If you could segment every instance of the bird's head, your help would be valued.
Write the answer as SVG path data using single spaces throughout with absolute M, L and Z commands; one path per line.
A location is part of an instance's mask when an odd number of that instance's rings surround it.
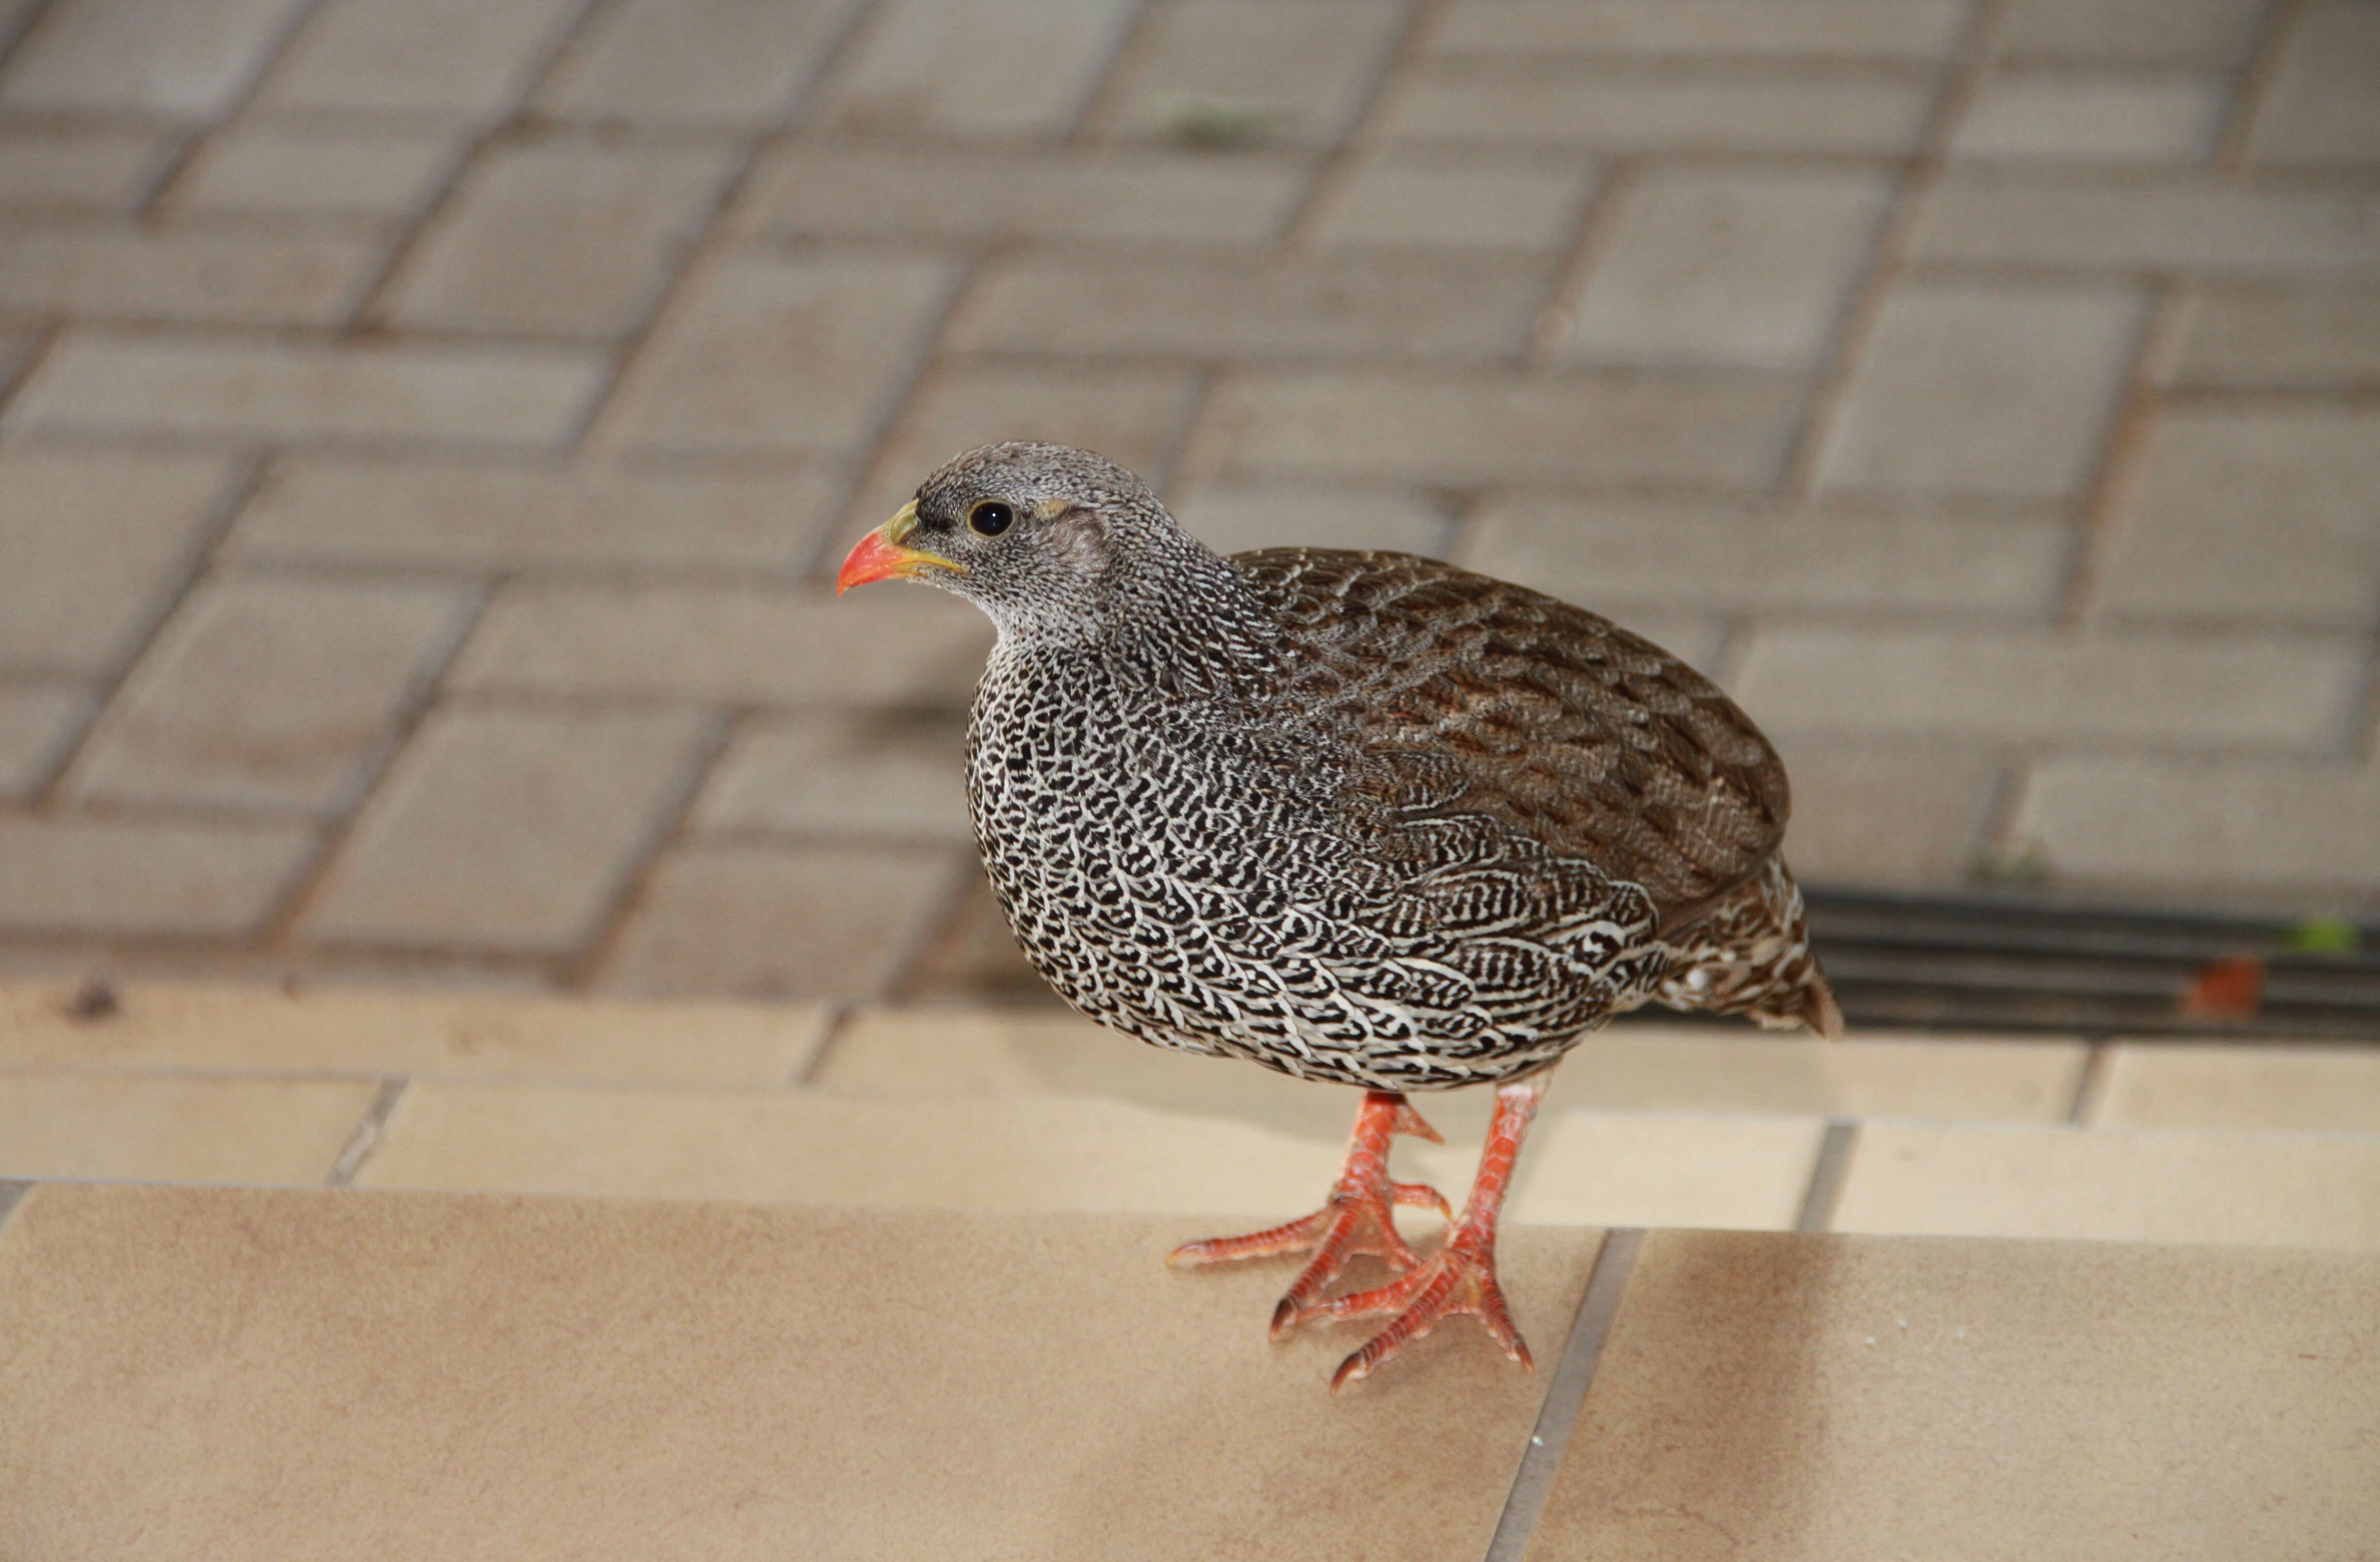
M 1176 525 L 1141 481 L 1123 467 L 1088 452 L 1052 444 L 1010 443 L 981 447 L 953 459 L 927 479 L 912 502 L 854 547 L 838 573 L 838 593 L 858 585 L 892 578 L 915 579 L 966 597 L 987 611 L 1004 636 L 1031 639 L 1090 634 L 1119 607 L 1130 610 L 1153 580 L 1217 561 Z

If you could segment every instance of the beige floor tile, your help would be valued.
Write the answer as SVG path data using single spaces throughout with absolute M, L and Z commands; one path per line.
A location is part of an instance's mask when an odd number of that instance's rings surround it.
M 1185 0 L 1159 13 L 1122 92 L 1117 119 L 1131 133 L 1196 141 L 1219 115 L 1225 123 L 1246 123 L 1253 140 L 1329 143 L 1340 138 L 1366 101 L 1405 21 L 1404 10 L 1391 0 L 1313 0 L 1287 6 L 1269 0 Z
M 691 817 L 695 830 L 725 834 L 767 833 L 972 845 L 974 839 L 965 790 L 965 724 L 954 714 L 928 716 L 894 712 L 816 713 L 747 723 L 714 768 Z
M 1804 884 L 1949 886 L 1965 883 L 1999 796 L 2005 761 L 1988 746 L 1918 739 L 1809 737 L 1771 730 L 1793 786 L 1793 812 L 1786 844 L 1788 861 Z
M 168 588 L 193 559 L 212 512 L 226 496 L 233 468 L 219 458 L 15 451 L 0 454 L 0 553 L 9 563 L 0 573 L 0 664 L 88 675 L 107 671 L 145 621 L 165 609 Z
M 1789 372 L 1813 369 L 1826 350 L 1892 192 L 1879 174 L 1785 172 L 1759 169 L 1657 169 L 1625 189 L 1598 226 L 1592 268 L 1569 300 L 1576 323 L 1562 354 L 1568 360 L 1616 366 L 1727 367 Z
M 2056 1238 L 2380 1251 L 2380 1137 L 2179 1130 L 1953 1127 L 1870 1122 L 1863 1126 L 1834 1219 L 1834 1229 L 1853 1232 Z
M 466 148 L 465 138 L 453 129 L 385 124 L 357 128 L 310 122 L 267 123 L 237 125 L 212 137 L 187 171 L 176 179 L 165 201 L 170 207 L 187 211 L 405 216 L 422 210 Z
M 1546 1110 L 1836 1117 L 1888 1117 L 1972 1121 L 2063 1122 L 2079 1084 L 2086 1050 L 2080 1043 L 1880 1039 L 1832 1043 L 1742 1029 L 1621 1022 L 1582 1041 L 1558 1070 Z M 1300 1082 L 1248 1064 L 1169 1053 L 1062 1012 L 922 1007 L 863 1009 L 838 1032 L 820 1069 L 820 1084 L 856 1092 L 943 1094 L 1030 1092 L 1107 1098 L 1163 1111 L 1228 1117 L 1318 1141 L 1342 1140 L 1358 1099 L 1350 1089 Z M 1476 1089 L 1418 1097 L 1424 1114 L 1452 1141 L 1475 1140 L 1486 1126 L 1488 1095 Z
M 1781 1230 L 1792 1228 L 1810 1183 L 1825 1127 L 1815 1119 L 1572 1111 L 1548 1114 L 1533 1129 L 1520 1160 L 1507 1213 L 1515 1222 L 1568 1226 L 1706 1227 Z M 1402 1175 L 1422 1174 L 1459 1206 L 1475 1171 L 1480 1143 L 1469 1137 L 1442 1148 L 1419 1144 L 1407 1153 Z
M 2345 388 L 2380 384 L 2380 289 L 2214 289 L 2199 297 L 2187 315 L 2188 329 L 2176 378 L 2187 385 L 2225 387 Z
M 0 1070 L 0 1177 L 119 1178 L 194 1181 L 320 1184 L 364 1118 L 377 1088 L 371 1081 L 192 1079 L 6 1070 Z
M 2206 154 L 2219 124 L 2228 84 L 2209 75 L 2147 76 L 2068 70 L 1999 71 L 1985 75 L 1949 143 L 1952 157 L 1987 159 L 2044 158 L 2067 162 L 2193 161 Z
M 1814 153 L 1901 153 L 1913 147 L 1931 93 L 1918 82 L 1856 73 L 1836 77 L 1726 73 L 1682 75 L 1590 67 L 1555 74 L 1536 62 L 1483 65 L 1457 61 L 1418 78 L 1387 113 L 1384 131 L 1393 141 L 1566 146 L 1608 153 L 1764 152 Z
M 2380 107 L 2372 86 L 2380 70 L 2380 18 L 2367 5 L 2326 0 L 2307 6 L 2288 32 L 2276 78 L 2264 92 L 2247 143 L 2252 162 L 2369 166 L 2380 158 Z
M 456 641 L 474 594 L 460 587 L 423 584 L 217 576 L 198 587 L 165 625 L 87 741 L 66 784 L 74 798 L 328 811 L 350 805 L 364 764 L 381 751 L 402 702 L 426 697 L 439 661 Z
M 674 799 L 687 787 L 706 723 L 700 713 L 683 710 L 526 711 L 446 706 L 434 713 L 413 738 L 354 825 L 304 918 L 304 934 L 312 940 L 564 951 L 587 936 Z
M 48 127 L 0 131 L 0 206 L 120 213 L 129 208 L 161 171 L 174 146 L 169 138 L 155 133 L 107 128 L 74 129 Z M 6 26 L 6 11 L 0 11 L 0 26 Z
M 278 463 L 246 506 L 224 547 L 233 556 L 470 569 L 602 570 L 711 567 L 777 575 L 797 568 L 824 524 L 842 484 L 822 470 L 759 476 L 674 470 L 651 472 L 597 464 L 572 469 L 468 466 L 298 458 Z
M 2148 64 L 2228 66 L 2239 63 L 2254 42 L 2264 5 L 2257 0 L 2011 0 L 1993 38 L 1999 49 L 2017 55 Z
M 2011 165 L 1959 169 L 1942 178 L 1928 194 L 1911 236 L 1911 257 L 1919 262 L 2109 271 L 2168 270 L 2244 278 L 2298 278 L 2368 282 L 2380 273 L 2380 194 L 2356 185 L 2281 183 L 2250 187 L 2197 175 L 2036 169 Z
M 607 368 L 592 349 L 407 344 L 322 345 L 223 339 L 174 340 L 78 329 L 67 332 L 6 408 L 5 426 L 31 432 L 180 436 L 232 442 L 432 440 L 476 445 L 551 446 L 574 432 Z
M 1901 1562 L 1919 1557 L 2096 1562 L 2116 1556 L 2216 1562 L 2248 1556 L 2339 1557 L 2364 1556 L 2380 1523 L 2368 1449 L 2380 1433 L 2380 1335 L 2370 1302 L 2380 1267 L 2371 1256 L 1657 1232 L 1643 1251 L 1528 1555 L 1534 1562 Z
M 750 1006 L 709 1002 L 648 1004 L 576 996 L 565 998 L 309 987 L 293 993 L 274 987 L 132 983 L 114 988 L 115 1008 L 89 1018 L 74 1012 L 77 986 L 33 982 L 0 983 L 0 1067 L 117 1071 L 332 1072 L 478 1079 L 756 1087 L 783 1084 L 803 1073 L 826 1034 L 826 1013 L 809 1006 Z
M 1199 152 L 1138 148 L 1011 148 L 803 138 L 784 142 L 762 156 L 733 221 L 747 228 L 771 233 L 916 240 L 1015 238 L 1257 243 L 1277 235 L 1308 184 L 1310 165 L 1305 157 L 1275 152 L 1245 152 L 1224 160 Z
M 2240 1047 L 2138 1042 L 2118 1044 L 2108 1055 L 2089 1128 L 2192 1128 L 2380 1134 L 2380 1054 L 2367 1047 L 2280 1046 Z
M 396 113 L 493 114 L 513 101 L 572 20 L 581 13 L 573 0 L 332 0 L 302 29 L 262 85 L 261 101 L 273 107 Z
M 1552 251 L 1568 240 L 1589 192 L 1590 181 L 1579 168 L 1558 162 L 1469 157 L 1418 158 L 1409 155 L 1371 156 L 1326 198 L 1313 232 L 1325 244 L 1517 250 Z
M 1234 1121 L 1054 1098 L 872 1097 L 812 1091 L 781 1093 L 510 1087 L 430 1083 L 409 1089 L 358 1181 L 371 1187 L 756 1200 L 840 1205 L 910 1205 L 990 1210 L 1224 1213 L 1279 1219 L 1316 1207 L 1336 1173 L 1342 1146 Z
M 0 685 L 0 798 L 21 798 L 43 776 L 83 709 L 87 696 L 70 685 Z
M 2363 896 L 2380 874 L 2380 775 L 2341 765 L 2258 762 L 2199 763 L 2131 756 L 2046 759 L 2032 770 L 2014 822 L 2017 832 L 2038 844 L 2052 870 L 2079 880 L 2126 885 L 2169 894 L 2176 890 L 2221 894 L 2225 885 L 2282 886 Z
M 1186 1275 L 1164 1270 L 1160 1255 L 1204 1228 L 1184 1219 L 1026 1221 L 941 1214 L 484 1199 L 45 1187 L 35 1190 L 0 1239 L 0 1537 L 26 1556 L 188 1562 L 233 1554 L 391 1558 L 638 1554 L 856 1562 L 899 1557 L 1278 1561 L 1345 1555 L 1392 1562 L 1477 1556 L 1486 1549 L 1548 1378 L 1516 1371 L 1463 1320 L 1442 1328 L 1390 1371 L 1334 1399 L 1322 1385 L 1353 1333 L 1320 1329 L 1275 1347 L 1262 1326 L 1283 1279 L 1272 1264 Z M 1513 1230 L 1500 1256 L 1519 1324 L 1548 1362 L 1585 1278 L 1594 1235 Z M 1334 1471 L 1394 1471 L 1342 1494 Z
M 730 146 L 616 148 L 595 142 L 571 140 L 499 148 L 476 164 L 413 248 L 376 312 L 396 326 L 430 330 L 616 336 L 633 328 L 650 311 L 674 266 L 703 224 L 737 156 Z
M 0 104 L 13 109 L 89 111 L 146 111 L 199 117 L 226 109 L 303 0 L 220 0 L 201 5 L 184 0 L 70 0 L 49 8 L 0 77 Z
M 540 87 L 535 104 L 552 114 L 596 118 L 757 126 L 772 124 L 838 39 L 856 7 L 854 0 L 633 0 L 593 16 L 558 67 Z
M 1457 0 L 1431 37 L 1434 48 L 1451 54 L 1513 55 L 1525 58 L 1554 53 L 1666 55 L 1697 54 L 1762 58 L 1803 56 L 1925 60 L 1945 55 L 1957 38 L 1966 12 L 1955 0 L 1800 0 L 1784 15 L 1761 0 Z
M 750 998 L 844 1001 L 878 997 L 927 933 L 963 873 L 979 873 L 972 848 L 910 840 L 871 845 L 860 842 L 764 843 L 697 840 L 658 863 L 602 973 L 606 987 L 646 994 L 723 994 Z
M 16 222 L 0 238 L 0 308 L 114 319 L 258 325 L 333 325 L 344 320 L 379 260 L 383 244 L 375 237 L 344 234 L 283 235 L 77 226 L 47 228 Z
M 103 818 L 0 813 L 0 929 L 37 935 L 154 935 L 240 938 L 250 937 L 318 845 L 316 827 L 308 824 Z
M 824 100 L 804 116 L 839 128 L 965 136 L 1019 136 L 1061 133 L 1082 108 L 1132 14 L 1124 0 L 895 0 L 880 9 L 862 41 L 827 86 Z M 983 91 L 987 81 L 1002 82 L 1002 90 Z
M 1378 489 L 1357 484 L 1259 484 L 1208 483 L 1168 502 L 1168 507 L 1183 526 L 1208 546 L 1224 554 L 1285 545 L 1390 550 L 1444 557 L 1449 529 L 1445 507 L 1418 488 Z

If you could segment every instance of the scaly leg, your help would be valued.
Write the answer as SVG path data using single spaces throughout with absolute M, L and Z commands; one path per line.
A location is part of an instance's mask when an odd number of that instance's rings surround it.
M 1168 1265 L 1184 1266 L 1313 1250 L 1313 1255 L 1276 1309 L 1270 1330 L 1277 1337 L 1312 1311 L 1317 1298 L 1341 1273 L 1348 1257 L 1379 1255 L 1402 1272 L 1415 1269 L 1421 1263 L 1398 1233 L 1390 1212 L 1393 1205 L 1433 1208 L 1451 1219 L 1447 1200 L 1427 1185 L 1397 1183 L 1388 1178 L 1387 1163 L 1391 1135 L 1403 1131 L 1442 1144 L 1442 1139 L 1397 1092 L 1367 1092 L 1359 1111 L 1341 1172 L 1322 1210 L 1280 1226 L 1245 1236 L 1192 1242 L 1168 1255 Z
M 1515 1160 L 1549 1079 L 1542 1074 L 1500 1087 L 1474 1190 L 1440 1250 L 1426 1263 L 1385 1287 L 1304 1306 L 1291 1323 L 1313 1316 L 1346 1318 L 1393 1311 L 1390 1324 L 1342 1362 L 1332 1378 L 1332 1390 L 1370 1374 L 1409 1342 L 1428 1333 L 1441 1318 L 1464 1312 L 1477 1314 L 1511 1359 L 1533 1368 L 1530 1353 L 1513 1324 L 1495 1276 L 1495 1227 Z

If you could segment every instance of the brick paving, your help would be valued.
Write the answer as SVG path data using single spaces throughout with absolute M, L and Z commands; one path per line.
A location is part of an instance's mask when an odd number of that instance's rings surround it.
M 2380 900 L 2380 763 L 2374 728 L 2380 514 L 2380 6 L 2327 0 L 0 0 L 0 969 L 306 972 L 839 1000 L 1008 990 L 956 817 L 951 753 L 986 631 L 962 604 L 892 589 L 833 604 L 822 582 L 841 547 L 948 453 L 995 437 L 1069 438 L 1131 461 L 1219 545 L 1306 541 L 1437 552 L 1616 613 L 1721 677 L 1786 748 L 1799 782 L 1792 856 L 1814 882 L 1950 885 L 2021 873 L 2055 890 L 2372 910 Z

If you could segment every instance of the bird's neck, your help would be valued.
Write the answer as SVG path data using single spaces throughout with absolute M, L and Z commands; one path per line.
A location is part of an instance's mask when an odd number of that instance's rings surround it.
M 1001 659 L 1022 661 L 1087 657 L 1099 662 L 1111 680 L 1172 698 L 1228 698 L 1253 691 L 1268 681 L 1279 653 L 1280 628 L 1273 616 L 1238 568 L 1183 534 L 1177 545 L 1137 550 L 1104 578 L 1094 606 L 1086 611 L 1018 614 L 999 620 Z

